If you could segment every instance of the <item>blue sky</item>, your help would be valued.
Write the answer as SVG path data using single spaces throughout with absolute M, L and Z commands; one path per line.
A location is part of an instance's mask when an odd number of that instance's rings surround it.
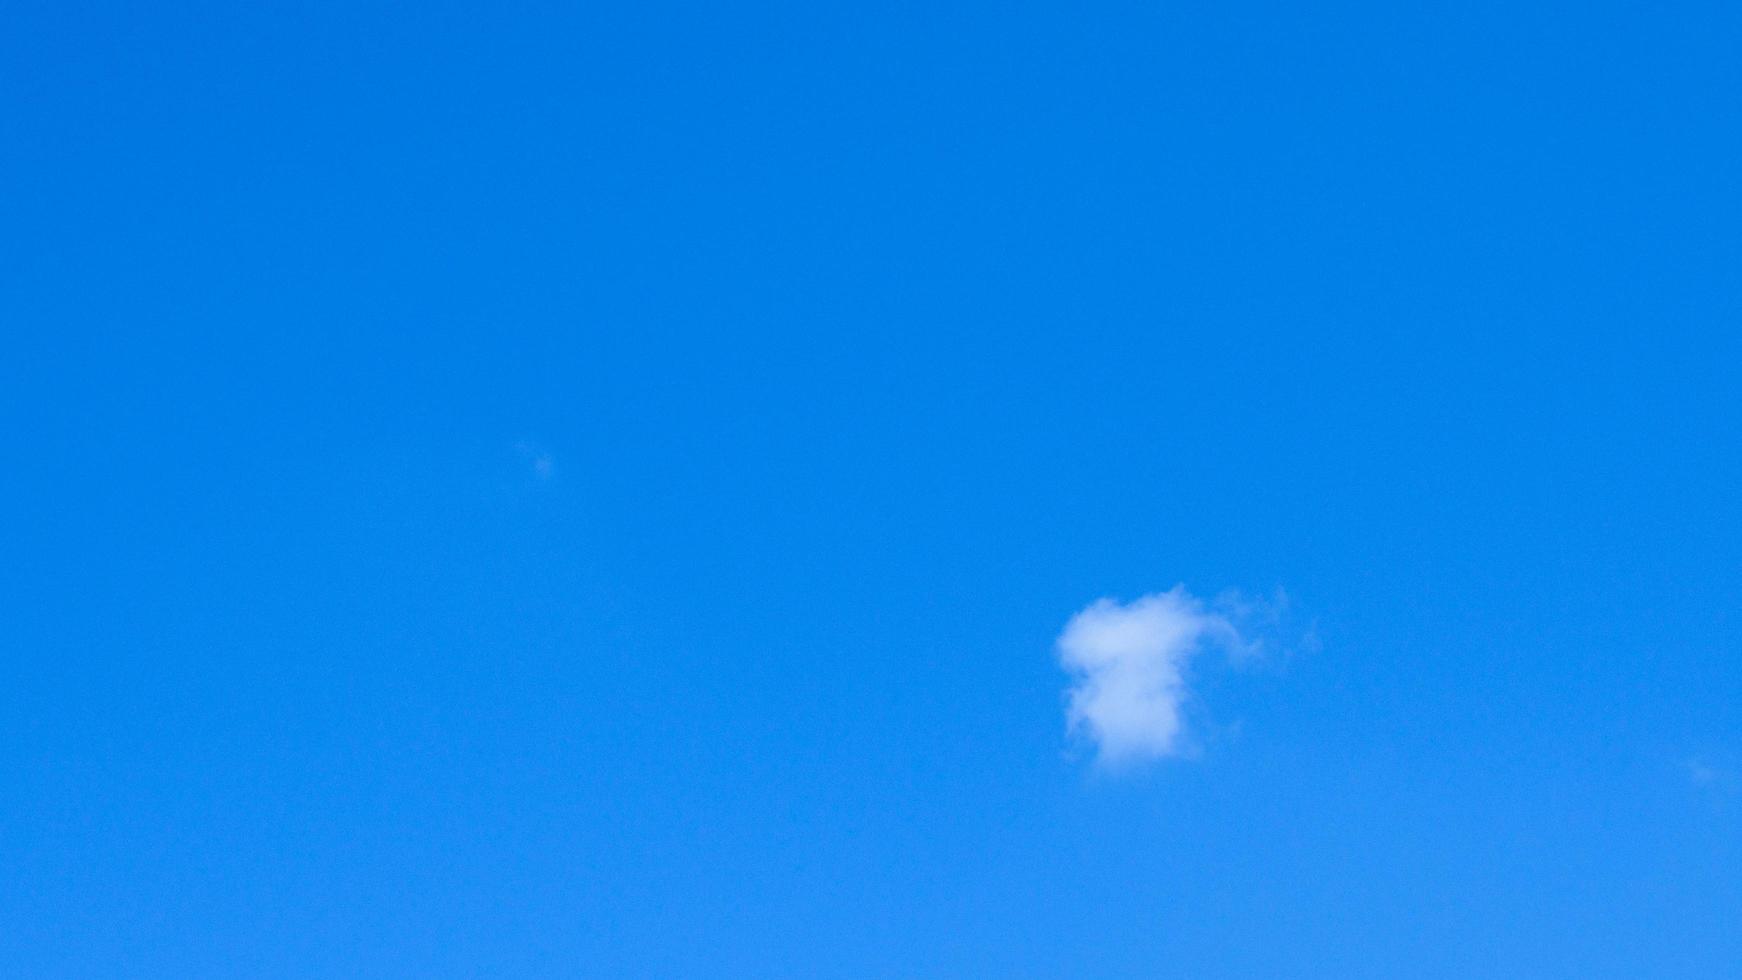
M 0 40 L 4 495 L 0 767 L 0 972 L 8 976 L 1719 977 L 1742 972 L 1742 400 L 1735 377 L 1742 352 L 1742 7 L 1716 3 L 893 5 L 20 3 Z M 1099 647 L 1098 617 L 1160 613 L 1188 626 Z M 1111 676 L 1132 698 L 1076 694 Z

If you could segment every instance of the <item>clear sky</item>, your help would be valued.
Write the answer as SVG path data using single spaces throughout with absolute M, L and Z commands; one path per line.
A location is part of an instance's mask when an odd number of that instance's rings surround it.
M 1742 7 L 1734 3 L 585 4 L 11 1 L 0 36 L 0 449 L 0 671 L 0 974 L 9 977 L 1733 977 L 1742 971 Z

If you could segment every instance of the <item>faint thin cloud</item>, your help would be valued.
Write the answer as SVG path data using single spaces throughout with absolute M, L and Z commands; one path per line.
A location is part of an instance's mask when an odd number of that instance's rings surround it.
M 1725 767 L 1714 763 L 1705 757 L 1695 757 L 1683 760 L 1681 767 L 1691 785 L 1704 791 L 1724 794 L 1728 794 L 1738 789 L 1742 780 L 1738 780 L 1736 773 Z
M 1699 760 L 1686 760 L 1684 767 L 1691 782 L 1697 785 L 1709 785 L 1717 781 L 1721 774 L 1718 770 Z
M 555 474 L 555 460 L 551 453 L 534 443 L 524 440 L 516 443 L 515 452 L 524 462 L 534 477 L 542 481 L 551 479 Z

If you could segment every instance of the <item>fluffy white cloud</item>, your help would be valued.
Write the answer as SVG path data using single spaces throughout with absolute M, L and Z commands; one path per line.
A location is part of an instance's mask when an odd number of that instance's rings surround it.
M 1182 710 L 1187 694 L 1187 668 L 1192 658 L 1207 649 L 1219 649 L 1234 657 L 1250 653 L 1256 645 L 1245 640 L 1229 617 L 1216 612 L 1178 586 L 1167 592 L 1146 595 L 1125 605 L 1104 597 L 1073 616 L 1056 642 L 1060 663 L 1074 678 L 1067 695 L 1069 731 L 1094 743 L 1099 764 L 1112 768 L 1178 754 L 1182 746 Z

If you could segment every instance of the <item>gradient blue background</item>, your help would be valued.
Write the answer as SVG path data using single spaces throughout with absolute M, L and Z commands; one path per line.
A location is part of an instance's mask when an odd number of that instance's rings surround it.
M 1057 977 L 1718 977 L 1742 975 L 1742 340 L 1742 7 L 1729 3 L 585 5 L 12 2 L 0 38 L 0 399 L 4 444 L 0 709 L 0 973 L 10 977 L 144 976 Z M 1196 591 L 1288 589 L 1323 645 L 1250 671 L 1199 678 L 1196 758 L 1102 780 L 1066 744 L 1053 637 L 1078 607 L 1184 583 Z

